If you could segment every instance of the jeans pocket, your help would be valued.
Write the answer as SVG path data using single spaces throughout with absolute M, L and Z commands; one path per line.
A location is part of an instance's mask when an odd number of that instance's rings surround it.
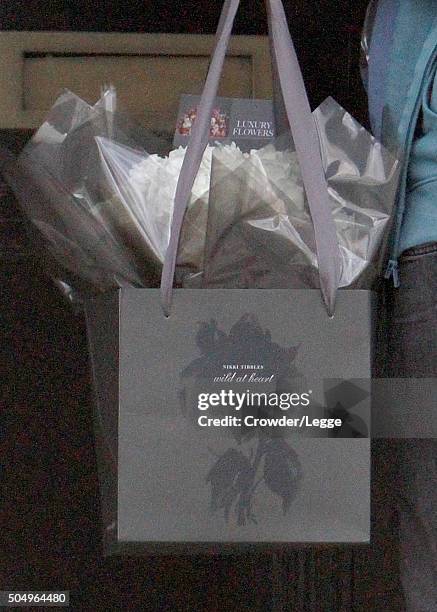
M 408 249 L 403 252 L 400 257 L 400 262 L 402 262 L 414 259 L 421 257 L 432 256 L 437 254 L 437 241 L 435 242 L 431 242 L 416 246 Z

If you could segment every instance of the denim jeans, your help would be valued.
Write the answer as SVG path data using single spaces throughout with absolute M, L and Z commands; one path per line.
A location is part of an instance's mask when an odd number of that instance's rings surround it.
M 398 450 L 398 479 L 396 483 L 401 557 L 401 578 L 408 612 L 437 612 L 437 439 L 409 439 L 400 442 Z M 400 261 L 401 287 L 389 290 L 387 303 L 388 376 L 399 378 L 437 378 L 437 243 L 433 242 L 407 250 L 402 255 Z

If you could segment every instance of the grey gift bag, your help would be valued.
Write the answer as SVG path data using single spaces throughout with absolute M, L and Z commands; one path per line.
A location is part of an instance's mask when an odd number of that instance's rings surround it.
M 267 0 L 273 57 L 299 161 L 314 226 L 321 290 L 172 289 L 176 257 L 183 216 L 208 138 L 209 121 L 239 0 L 226 0 L 221 19 L 215 49 L 177 189 L 170 242 L 162 274 L 161 289 L 124 289 L 89 301 L 85 307 L 96 396 L 96 436 L 107 539 L 110 550 L 140 550 L 222 551 L 243 545 L 312 542 L 369 542 L 370 442 L 369 438 L 370 388 L 372 352 L 372 297 L 369 291 L 337 290 L 340 268 L 335 229 L 331 215 L 317 135 L 281 1 Z

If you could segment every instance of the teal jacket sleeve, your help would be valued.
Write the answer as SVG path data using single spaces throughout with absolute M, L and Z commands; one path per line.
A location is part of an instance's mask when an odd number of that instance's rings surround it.
M 390 262 L 393 270 L 400 252 L 410 247 L 437 240 L 437 65 L 437 6 L 435 0 L 401 0 L 396 21 L 384 94 L 384 103 L 382 125 L 382 141 L 387 147 L 396 150 L 403 163 L 391 244 Z

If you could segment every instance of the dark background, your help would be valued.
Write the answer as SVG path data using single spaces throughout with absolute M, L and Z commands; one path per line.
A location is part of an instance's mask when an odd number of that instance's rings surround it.
M 94 1 L 90 0 L 3 0 L 0 4 L 0 30 L 64 30 L 214 34 L 222 5 L 222 0 L 148 0 L 128 2 L 121 0 Z M 283 0 L 290 28 L 298 53 L 311 101 L 316 107 L 327 95 L 332 95 L 360 120 L 366 120 L 365 99 L 359 76 L 358 63 L 361 29 L 368 0 Z M 242 0 L 235 27 L 234 33 L 250 35 L 267 34 L 264 0 Z
M 73 610 L 213 610 L 271 610 L 272 582 L 270 554 L 259 554 L 222 558 L 103 558 L 97 477 L 92 435 L 92 399 L 84 323 L 79 313 L 74 313 L 43 273 L 25 234 L 25 224 L 10 193 L 3 187 L 0 197 L 0 312 L 1 322 L 2 416 L 0 444 L 2 495 L 0 541 L 0 589 L 70 589 Z M 375 442 L 373 507 L 374 533 L 372 546 L 298 549 L 282 558 L 282 601 L 285 610 L 300 611 L 403 610 L 399 594 L 394 520 L 386 481 L 392 465 L 386 463 L 384 441 Z M 313 107 L 330 94 L 367 125 L 366 101 L 358 69 L 360 33 L 367 2 L 363 0 L 285 0 L 286 10 Z M 73 30 L 196 33 L 214 33 L 222 2 L 204 0 L 177 2 L 160 0 L 137 2 L 112 1 L 100 2 L 61 0 L 3 0 L 0 5 L 0 30 Z M 235 30 L 239 34 L 266 34 L 263 0 L 243 0 Z M 26 132 L 2 132 L 0 142 L 17 152 L 29 136 Z

